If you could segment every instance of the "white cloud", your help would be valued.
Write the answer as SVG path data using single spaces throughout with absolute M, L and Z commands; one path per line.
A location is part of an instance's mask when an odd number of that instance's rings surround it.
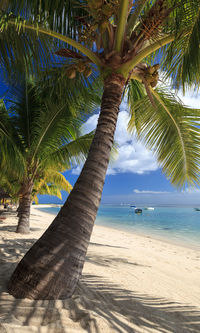
M 146 190 L 142 190 L 134 189 L 133 192 L 137 194 L 167 194 L 172 193 L 174 192 L 162 191 L 156 191 Z
M 98 119 L 99 114 L 95 114 L 91 116 L 86 122 L 83 126 L 82 128 L 83 134 L 89 133 L 89 132 L 93 131 L 96 127 Z
M 184 104 L 184 105 L 188 106 L 192 108 L 196 108 L 199 109 L 200 107 L 200 94 L 198 94 L 195 92 L 193 92 L 189 91 L 185 93 L 185 95 L 184 96 L 182 92 L 178 92 L 178 95 L 181 100 Z
M 200 97 L 200 93 L 195 90 L 195 87 L 192 87 L 186 91 L 185 94 L 180 90 L 176 93 L 174 89 L 172 89 L 172 92 L 178 96 L 184 104 L 186 106 L 199 109 L 200 107 L 200 102 L 199 104 Z M 172 81 L 168 78 L 167 80 L 165 77 L 165 73 L 160 72 L 161 86 L 167 86 L 171 91 Z
M 79 175 L 81 171 L 82 167 L 83 166 L 77 166 L 77 167 L 72 169 L 72 174 L 77 175 Z

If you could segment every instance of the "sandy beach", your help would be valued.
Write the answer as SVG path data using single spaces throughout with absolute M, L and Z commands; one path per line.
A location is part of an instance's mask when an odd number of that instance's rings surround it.
M 14 233 L 17 221 L 15 216 L 10 216 L 0 222 L 0 333 L 6 332 L 11 333 L 35 332 L 44 333 L 86 332 L 95 333 L 125 332 L 152 333 L 166 332 L 179 333 L 200 333 L 200 251 L 154 239 L 100 226 L 95 226 L 92 236 L 82 276 L 76 291 L 71 299 L 52 301 L 39 301 L 15 299 L 6 292 L 6 284 L 12 271 L 24 254 L 47 227 L 53 219 L 52 215 L 40 211 L 33 205 L 31 217 L 31 232 L 28 236 Z

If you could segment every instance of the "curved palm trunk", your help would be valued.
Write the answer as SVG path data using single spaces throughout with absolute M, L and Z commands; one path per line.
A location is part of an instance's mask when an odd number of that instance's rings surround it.
M 32 183 L 27 183 L 23 185 L 22 195 L 19 202 L 18 217 L 19 217 L 18 224 L 16 231 L 17 233 L 26 234 L 30 232 L 30 224 L 29 220 L 30 216 L 30 212 L 32 197 L 31 197 L 33 185 Z
M 72 191 L 63 207 L 53 222 L 43 235 L 33 246 L 28 252 L 19 264 L 11 277 L 8 287 L 9 292 L 17 298 L 22 298 L 26 297 L 36 299 L 61 299 L 69 297 L 73 294 L 75 288 L 82 271 L 86 253 L 100 201 L 114 136 L 121 97 L 125 83 L 123 78 L 119 75 L 113 75 L 105 82 L 104 93 L 102 99 L 101 113 L 100 114 L 96 131 L 87 160 L 79 177 Z

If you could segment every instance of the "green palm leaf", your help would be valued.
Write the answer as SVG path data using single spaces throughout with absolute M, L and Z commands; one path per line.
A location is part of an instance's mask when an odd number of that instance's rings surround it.
M 22 17 L 26 18 L 32 14 L 35 21 L 45 22 L 49 29 L 50 29 L 63 34 L 64 35 L 72 36 L 76 30 L 78 25 L 80 25 L 80 21 L 77 19 L 82 16 L 88 15 L 87 10 L 86 12 L 83 5 L 82 7 L 83 2 L 78 0 L 68 0 L 54 1 L 48 0 L 44 1 L 38 0 L 8 0 L 3 9 L 7 12 L 13 12 L 16 16 L 19 12 Z
M 79 164 L 84 161 L 86 156 L 88 152 L 93 138 L 94 132 L 91 132 L 91 133 L 81 136 L 70 142 L 65 144 L 60 147 L 57 148 L 57 149 L 47 156 L 46 155 L 42 161 L 41 159 L 41 165 L 45 164 L 49 166 L 49 167 L 53 164 L 57 163 L 61 166 L 62 164 L 62 168 L 69 169 L 77 164 Z
M 0 143 L 1 147 L 0 152 L 0 167 L 1 169 L 5 168 L 8 170 L 12 170 L 14 164 L 17 169 L 19 174 L 19 176 L 25 173 L 25 162 L 22 152 L 21 154 L 22 143 L 21 145 L 21 140 L 18 134 L 15 130 L 12 121 L 11 121 L 6 108 L 3 102 L 2 100 L 0 103 Z M 11 159 L 12 163 L 9 162 Z
M 129 130 L 132 131 L 135 129 L 139 139 L 154 153 L 167 176 L 174 185 L 181 187 L 186 183 L 192 185 L 199 184 L 200 146 L 200 132 L 199 128 L 200 114 L 200 110 L 192 109 L 185 106 L 171 93 L 164 89 L 157 89 L 155 92 L 152 88 L 152 93 L 154 97 L 156 107 L 153 107 L 148 97 L 148 95 L 137 102 L 132 104 L 131 117 L 129 124 Z
M 166 77 L 171 77 L 173 81 L 175 87 L 178 88 L 182 85 L 185 90 L 186 85 L 190 86 L 194 84 L 199 85 L 200 81 L 200 47 L 199 49 L 200 41 L 200 2 L 195 0 L 189 1 L 184 0 L 184 3 L 177 7 L 176 11 L 174 13 L 176 16 L 175 25 L 174 29 L 176 32 L 177 37 L 174 42 L 165 48 L 163 58 L 164 63 L 163 68 L 166 72 Z
M 46 183 L 56 185 L 59 190 L 63 190 L 69 193 L 72 189 L 72 188 L 71 184 L 67 181 L 64 175 L 57 171 L 53 169 L 48 169 L 48 171 L 45 175 L 45 179 Z
M 39 181 L 35 180 L 34 187 L 32 192 L 33 202 L 34 200 L 36 204 L 38 204 L 38 200 L 37 195 L 40 194 L 46 194 L 56 196 L 62 200 L 62 196 L 60 191 L 63 190 L 69 193 L 72 189 L 72 188 L 71 184 L 67 181 L 63 174 L 59 173 L 61 172 L 56 171 L 56 169 L 47 168 L 43 171 L 43 175 Z

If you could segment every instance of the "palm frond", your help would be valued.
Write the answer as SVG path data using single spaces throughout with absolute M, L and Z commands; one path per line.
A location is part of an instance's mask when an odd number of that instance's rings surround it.
M 14 172 L 16 171 L 14 170 L 10 170 L 10 169 L 6 167 L 7 168 L 2 168 L 0 172 L 0 187 L 4 189 L 12 198 L 16 198 L 20 187 L 20 185 L 18 181 L 18 174 Z
M 67 181 L 64 175 L 57 171 L 52 169 L 49 169 L 47 174 L 45 176 L 45 181 L 50 185 L 55 185 L 59 190 L 63 190 L 69 193 L 72 189 L 72 188 L 71 184 Z
M 55 196 L 59 198 L 61 200 L 62 200 L 62 196 L 61 192 L 56 185 L 52 184 L 51 185 L 47 185 L 48 189 L 48 195 Z M 46 189 L 42 188 L 39 194 L 43 195 L 46 194 L 47 194 L 47 193 Z
M 35 193 L 32 197 L 32 201 L 35 202 L 36 206 L 37 204 L 38 206 L 39 202 L 38 198 L 36 194 Z
M 82 24 L 77 19 L 83 15 L 88 14 L 83 8 L 81 1 L 62 1 L 58 4 L 55 0 L 54 5 L 48 1 L 47 2 L 37 1 L 16 1 L 8 0 L 2 12 L 0 9 L 0 37 L 3 41 L 0 45 L 0 61 L 6 69 L 12 80 L 15 76 L 11 74 L 16 67 L 23 69 L 24 62 L 28 65 L 29 73 L 40 75 L 40 69 L 48 68 L 57 58 L 55 55 L 60 48 L 66 48 L 70 43 L 71 52 L 77 48 L 91 59 L 95 63 L 100 67 L 101 61 L 92 50 L 90 50 L 81 43 L 77 43 L 78 30 Z
M 49 29 L 64 34 L 62 35 L 74 36 L 75 32 L 80 24 L 79 20 L 83 15 L 86 21 L 86 15 L 89 16 L 87 11 L 86 11 L 82 1 L 78 0 L 67 0 L 55 1 L 47 0 L 43 1 L 37 0 L 8 0 L 6 5 L 3 8 L 5 12 L 11 12 L 15 15 L 19 14 L 26 19 L 32 15 L 33 22 L 36 21 L 45 22 Z
M 176 9 L 174 13 L 175 19 L 175 24 L 176 38 L 174 42 L 169 45 L 164 49 L 163 56 L 163 68 L 166 73 L 166 77 L 170 77 L 173 81 L 174 87 L 178 89 L 181 85 L 185 91 L 187 85 L 188 86 L 194 85 L 198 86 L 200 82 L 200 13 L 200 2 L 195 0 L 188 1 L 184 0 Z
M 19 73 L 21 72 L 23 76 L 25 66 L 26 70 L 29 74 L 35 74 L 41 72 L 41 68 L 45 68 L 51 65 L 51 64 L 54 59 L 54 52 L 57 48 L 56 41 L 52 38 L 48 38 L 41 34 L 40 37 L 37 33 L 29 31 L 21 31 L 20 33 L 16 30 L 15 26 L 9 26 L 3 29 L 0 33 L 0 61 L 3 75 L 5 79 L 10 83 L 20 81 L 20 77 Z M 16 77 L 15 75 L 17 69 L 18 74 Z
M 143 84 L 136 80 L 130 80 L 130 81 L 127 88 L 128 102 L 129 108 L 132 110 L 134 107 L 136 102 L 138 102 L 142 98 L 146 96 L 145 89 Z
M 13 164 L 16 167 L 19 173 L 19 176 L 25 173 L 25 161 L 22 152 L 22 147 L 20 138 L 18 132 L 16 132 L 14 127 L 12 121 L 9 116 L 6 108 L 2 100 L 0 103 L 0 143 L 1 147 L 0 152 L 0 167 L 2 168 L 6 168 L 8 171 L 13 169 Z
M 183 105 L 173 94 L 166 90 L 161 88 L 154 91 L 152 88 L 152 93 L 154 97 L 156 107 L 153 107 L 149 100 L 148 95 L 134 104 L 131 110 L 131 118 L 135 119 L 129 121 L 129 130 L 132 131 L 135 129 L 139 139 L 146 145 L 148 149 L 151 149 L 156 156 L 158 161 L 166 175 L 174 185 L 181 187 L 187 184 L 192 185 L 199 184 L 200 146 L 200 132 L 199 128 L 200 114 L 200 110 L 190 108 Z
M 84 161 L 89 151 L 90 146 L 93 138 L 94 132 L 90 132 L 90 133 L 79 137 L 72 141 L 63 145 L 63 146 L 57 148 L 57 149 L 47 156 L 42 160 L 41 161 L 41 165 L 46 165 L 50 167 L 56 163 L 65 168 L 66 169 L 64 170 L 72 168 L 71 167 L 81 163 Z
M 45 171 L 43 171 L 43 175 L 41 179 L 39 181 L 35 181 L 34 186 L 34 188 L 32 194 L 33 199 L 37 205 L 38 201 L 37 195 L 40 194 L 46 194 L 56 196 L 62 200 L 61 190 L 65 191 L 69 193 L 72 189 L 72 188 L 71 184 L 67 181 L 63 174 L 62 174 L 54 169 L 45 169 Z

